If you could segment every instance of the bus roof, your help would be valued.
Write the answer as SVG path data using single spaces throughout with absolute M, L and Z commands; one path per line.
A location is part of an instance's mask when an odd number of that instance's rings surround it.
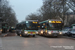
M 39 21 L 37 20 L 28 20 L 24 21 L 21 22 L 16 24 L 22 24 L 26 22 L 26 21 Z
M 38 24 L 40 24 L 45 22 L 49 22 L 47 21 L 43 21 Z
M 25 20 L 28 21 L 39 21 L 37 20 Z
M 49 20 L 54 21 L 61 21 L 63 20 L 55 19 L 48 19 L 49 22 Z
M 48 19 L 48 20 L 40 22 L 39 24 L 50 21 L 61 21 L 63 20 L 53 19 Z

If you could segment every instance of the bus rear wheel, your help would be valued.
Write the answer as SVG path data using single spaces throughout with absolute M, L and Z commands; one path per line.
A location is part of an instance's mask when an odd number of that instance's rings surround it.
M 19 36 L 21 35 L 17 33 L 18 37 Z

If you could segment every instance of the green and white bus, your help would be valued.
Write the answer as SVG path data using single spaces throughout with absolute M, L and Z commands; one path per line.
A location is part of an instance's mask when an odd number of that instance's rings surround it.
M 75 24 L 72 24 L 70 28 L 73 29 L 75 29 Z
M 21 22 L 22 28 L 21 32 L 21 36 L 27 36 L 31 35 L 31 36 L 35 37 L 36 34 L 38 34 L 38 20 L 26 20 L 28 21 Z
M 8 22 L 7 24 L 6 22 L 1 24 L 3 25 L 1 26 L 2 30 L 1 29 L 2 33 L 6 33 L 9 32 Z
M 0 24 L 0 33 L 2 34 L 3 33 L 7 33 L 9 30 L 8 23 L 4 22 L 3 22 L 1 23 Z
M 18 36 L 19 34 L 19 37 L 23 28 L 23 24 L 22 23 L 18 23 L 17 25 L 16 23 L 16 32 Z
M 60 20 L 52 19 L 48 19 L 50 20 L 43 21 L 39 23 L 40 26 L 39 29 L 38 33 L 39 32 L 38 34 L 40 35 L 47 36 L 53 36 L 58 37 L 56 36 L 62 35 L 61 29 L 62 31 L 63 22 Z
M 0 28 L 0 35 L 2 32 L 2 28 Z

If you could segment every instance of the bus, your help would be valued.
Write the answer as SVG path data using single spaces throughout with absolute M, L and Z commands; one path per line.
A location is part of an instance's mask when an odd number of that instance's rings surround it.
M 2 32 L 2 24 L 3 20 L 1 16 L 0 18 L 0 35 Z
M 75 29 L 75 24 L 72 24 L 70 28 L 73 29 Z
M 20 36 L 21 32 L 23 28 L 23 27 L 22 23 L 19 23 L 16 25 L 16 29 L 15 27 L 17 35 Z
M 57 36 L 62 35 L 61 29 L 62 31 L 63 22 L 60 20 L 52 19 L 48 19 L 50 20 L 43 21 L 39 23 L 40 26 L 38 31 L 39 33 L 38 32 L 39 35 L 48 36 L 52 36 L 59 37 Z
M 31 36 L 35 37 L 36 34 L 38 34 L 38 20 L 26 20 L 28 21 L 24 21 L 20 23 L 21 27 L 21 33 L 20 31 L 21 34 L 19 35 L 23 36 L 27 36 L 31 35 Z
M 0 35 L 2 32 L 2 28 L 0 28 Z
M 2 31 L 1 29 L 2 33 L 7 33 L 9 30 L 8 23 L 4 22 L 6 23 L 2 23 L 1 27 Z

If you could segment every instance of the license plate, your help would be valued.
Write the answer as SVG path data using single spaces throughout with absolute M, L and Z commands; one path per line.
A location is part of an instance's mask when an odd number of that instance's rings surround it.
M 30 32 L 27 33 L 30 34 Z
M 35 34 L 35 32 L 28 32 L 28 34 Z
M 53 33 L 59 33 L 57 31 L 53 31 Z
M 57 36 L 57 34 L 54 34 L 54 36 Z

